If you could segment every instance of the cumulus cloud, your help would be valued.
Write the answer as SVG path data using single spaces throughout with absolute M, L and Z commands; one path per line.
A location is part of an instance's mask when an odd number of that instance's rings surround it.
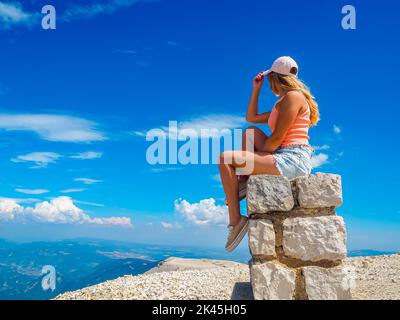
M 13 131 L 29 131 L 38 134 L 42 139 L 50 141 L 67 142 L 77 143 L 86 142 L 101 141 L 106 139 L 103 133 L 98 130 L 98 125 L 94 122 L 81 118 L 65 115 L 41 114 L 4 114 L 0 114 L 0 130 Z
M 44 194 L 49 192 L 49 190 L 45 189 L 24 189 L 18 188 L 14 190 L 20 193 L 33 195 L 37 195 Z
M 131 219 L 127 217 L 115 217 L 101 218 L 91 217 L 86 213 L 75 205 L 70 197 L 63 196 L 47 201 L 36 203 L 34 207 L 21 206 L 15 199 L 0 199 L 0 221 L 11 221 L 24 223 L 29 222 L 63 224 L 86 224 L 109 225 L 130 227 L 132 226 Z
M 70 156 L 70 158 L 81 160 L 85 160 L 96 159 L 101 158 L 103 154 L 102 152 L 97 152 L 90 151 L 86 152 L 78 153 L 75 155 Z
M 202 200 L 197 203 L 192 204 L 187 201 L 183 199 L 179 199 L 174 201 L 175 211 L 183 216 L 185 220 L 192 224 L 200 226 L 217 225 L 226 225 L 228 222 L 228 215 L 227 206 L 217 205 L 214 198 L 211 198 Z
M 318 153 L 320 154 L 314 154 L 311 159 L 312 167 L 315 168 L 322 166 L 324 164 L 328 163 L 328 159 L 329 157 L 328 155 L 323 153 Z
M 23 25 L 30 26 L 34 20 L 38 17 L 38 13 L 31 13 L 24 10 L 22 6 L 19 2 L 8 2 L 0 1 L 0 27 L 4 28 L 8 28 L 14 25 Z
M 45 168 L 50 163 L 54 163 L 62 156 L 57 153 L 51 152 L 34 152 L 24 155 L 20 155 L 15 158 L 12 158 L 11 161 L 16 163 L 27 162 L 33 162 L 35 165 L 30 168 Z
M 89 178 L 75 178 L 74 181 L 81 182 L 88 185 L 99 183 L 103 182 L 102 180 L 98 180 Z

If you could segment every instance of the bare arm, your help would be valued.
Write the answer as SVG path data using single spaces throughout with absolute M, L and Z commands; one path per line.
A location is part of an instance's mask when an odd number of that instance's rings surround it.
M 295 120 L 302 106 L 303 101 L 301 96 L 296 92 L 292 91 L 293 92 L 288 92 L 281 102 L 279 103 L 278 110 L 279 114 L 274 132 L 272 134 L 266 141 L 263 147 L 263 151 L 270 153 L 274 152 L 282 143 L 286 135 L 288 130 Z
M 267 112 L 259 114 L 258 111 L 258 102 L 259 96 L 264 79 L 264 77 L 262 73 L 260 73 L 254 78 L 253 83 L 253 89 L 248 108 L 246 116 L 246 121 L 252 123 L 267 123 L 269 118 L 270 112 Z

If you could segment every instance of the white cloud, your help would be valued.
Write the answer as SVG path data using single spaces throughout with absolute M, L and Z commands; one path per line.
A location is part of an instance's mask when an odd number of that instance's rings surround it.
M 168 41 L 168 43 L 167 41 L 168 45 L 173 46 L 173 47 L 178 46 L 178 43 L 174 41 Z
M 227 206 L 217 205 L 215 199 L 210 198 L 199 201 L 201 202 L 191 204 L 187 201 L 182 199 L 175 200 L 174 204 L 176 212 L 181 214 L 187 221 L 195 225 L 203 226 L 214 225 L 226 225 L 228 222 L 228 215 Z
M 104 204 L 97 203 L 93 202 L 83 201 L 78 200 L 74 200 L 74 203 L 90 206 L 100 207 L 104 207 Z
M 162 222 L 161 223 L 162 227 L 168 229 L 169 229 L 173 228 L 173 224 L 172 223 Z
M 34 207 L 21 206 L 18 202 L 12 199 L 0 199 L 0 221 L 11 221 L 24 223 L 29 222 L 49 223 L 60 224 L 87 224 L 110 225 L 132 227 L 131 219 L 127 217 L 92 218 L 87 214 L 75 205 L 70 197 L 61 196 L 53 199 L 49 202 L 47 201 L 36 203 Z
M 20 193 L 34 195 L 38 195 L 42 194 L 47 193 L 50 191 L 46 189 L 24 189 L 18 188 L 14 190 Z
M 89 178 L 75 178 L 74 181 L 81 182 L 88 185 L 93 184 L 104 182 L 102 180 L 98 180 Z
M 94 1 L 89 4 L 76 4 L 70 5 L 60 16 L 61 21 L 67 21 L 83 19 L 89 19 L 101 14 L 111 14 L 119 10 L 130 7 L 140 2 L 151 2 L 157 0 L 106 0 L 102 1 Z M 0 1 L 0 29 L 4 28 L 7 29 L 14 25 L 18 25 L 31 26 L 35 23 L 40 23 L 40 19 L 43 15 L 39 12 L 29 12 L 23 9 L 22 5 L 18 1 L 8 2 Z
M 24 10 L 19 2 L 6 2 L 0 1 L 0 27 L 4 28 L 8 28 L 14 25 L 30 25 L 37 18 L 37 14 L 30 13 L 25 11 Z
M 341 127 L 337 126 L 338 125 L 333 125 L 333 130 L 335 134 L 340 134 L 342 131 Z
M 42 139 L 50 141 L 68 142 L 72 142 L 76 143 L 81 142 L 103 141 L 107 138 L 97 129 L 98 125 L 94 122 L 81 118 L 65 115 L 39 114 L 4 114 L 0 114 L 0 130 L 2 129 L 8 131 L 29 131 L 34 132 L 39 135 Z
M 17 203 L 33 203 L 40 202 L 40 200 L 35 198 L 16 198 L 4 197 L 0 197 L 0 201 L 5 200 L 9 200 L 13 201 Z
M 146 137 L 146 132 L 144 131 L 135 131 L 131 134 L 141 137 Z
M 72 188 L 63 190 L 59 191 L 62 193 L 71 193 L 82 192 L 86 190 L 85 188 Z
M 103 154 L 104 153 L 99 152 L 87 151 L 89 152 L 85 152 L 79 153 L 75 155 L 70 156 L 70 158 L 82 160 L 87 160 L 101 158 Z
M 318 153 L 320 154 L 314 154 L 311 159 L 312 167 L 315 168 L 322 166 L 324 164 L 328 163 L 328 159 L 329 157 L 328 155 L 323 153 Z
M 89 19 L 94 17 L 100 14 L 111 14 L 121 9 L 130 7 L 134 5 L 139 2 L 143 2 L 147 0 L 107 0 L 109 1 L 98 2 L 94 2 L 90 4 L 78 5 L 73 5 L 68 9 L 64 13 L 62 17 L 63 21 L 67 21 L 79 19 Z
M 177 223 L 171 223 L 162 221 L 161 223 L 160 221 L 161 226 L 165 229 L 170 229 L 179 228 L 177 229 L 181 228 L 181 225 Z
M 326 150 L 330 149 L 330 146 L 326 144 L 325 144 L 321 146 L 313 146 L 311 147 L 315 150 Z
M 167 138 L 176 136 L 184 136 L 208 138 L 219 137 L 225 133 L 224 131 L 242 127 L 245 123 L 244 117 L 240 116 L 225 114 L 211 114 L 197 117 L 193 117 L 189 120 L 178 122 L 176 127 L 172 126 L 168 127 L 164 126 L 159 129 L 165 134 Z M 146 137 L 147 133 L 146 131 L 134 131 L 133 134 L 140 137 Z
M 54 163 L 62 156 L 58 154 L 53 152 L 34 152 L 24 155 L 20 155 L 15 158 L 12 158 L 11 161 L 16 163 L 25 162 L 31 162 L 35 163 L 35 166 L 30 167 L 33 168 L 45 168 L 50 163 Z

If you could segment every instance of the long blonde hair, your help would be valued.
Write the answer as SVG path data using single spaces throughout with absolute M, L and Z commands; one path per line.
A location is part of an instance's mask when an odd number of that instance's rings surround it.
M 309 105 L 310 109 L 310 117 L 311 125 L 314 126 L 317 124 L 320 119 L 318 105 L 314 97 L 311 93 L 308 87 L 300 80 L 296 77 L 292 76 L 287 76 L 279 74 L 275 72 L 270 72 L 267 77 L 270 83 L 271 89 L 276 95 L 279 95 L 279 88 L 284 91 L 289 91 L 296 90 L 301 92 L 305 97 Z

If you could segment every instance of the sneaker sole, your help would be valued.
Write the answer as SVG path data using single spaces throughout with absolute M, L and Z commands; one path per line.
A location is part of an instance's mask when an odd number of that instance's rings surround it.
M 231 245 L 225 248 L 227 252 L 231 252 L 232 251 L 239 245 L 243 238 L 246 233 L 247 233 L 248 229 L 249 222 L 247 219 L 246 223 L 242 229 L 238 234 L 234 241 L 233 241 Z

